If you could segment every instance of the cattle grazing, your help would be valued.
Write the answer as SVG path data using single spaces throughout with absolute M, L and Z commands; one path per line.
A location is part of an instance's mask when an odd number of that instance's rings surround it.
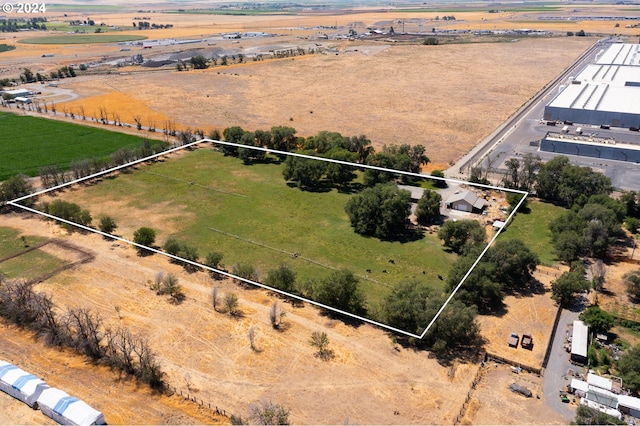
M 394 264 L 395 264 L 395 263 L 394 259 L 389 259 L 389 263 Z
M 372 273 L 372 270 L 371 269 L 367 269 L 366 272 L 368 273 Z
M 386 273 L 387 273 L 387 270 L 386 269 L 381 272 Z
M 441 280 L 443 280 L 443 277 L 440 275 L 438 275 L 438 279 Z

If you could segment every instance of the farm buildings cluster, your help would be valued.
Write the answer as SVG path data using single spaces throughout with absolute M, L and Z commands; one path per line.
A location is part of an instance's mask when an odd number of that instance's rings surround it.
M 586 382 L 583 377 L 574 377 L 568 387 L 568 391 L 580 398 L 580 404 L 584 405 L 620 419 L 623 414 L 640 419 L 640 398 L 633 397 L 625 393 L 622 380 L 618 378 L 611 379 L 596 375 L 590 369 L 586 377 Z M 573 324 L 569 348 L 571 361 L 578 365 L 588 365 L 589 328 L 583 321 L 575 320 Z
M 589 372 L 585 381 L 577 378 L 573 378 L 569 386 L 571 391 L 575 396 L 580 397 L 580 404 L 590 407 L 609 415 L 621 419 L 623 414 L 636 418 L 640 417 L 640 399 L 623 393 L 622 384 L 620 379 L 612 380 Z
M 0 390 L 10 395 L 34 409 L 40 409 L 44 415 L 61 424 L 74 425 L 99 425 L 106 424 L 103 414 L 76 397 L 71 396 L 59 389 L 49 386 L 42 380 L 10 363 L 0 360 Z

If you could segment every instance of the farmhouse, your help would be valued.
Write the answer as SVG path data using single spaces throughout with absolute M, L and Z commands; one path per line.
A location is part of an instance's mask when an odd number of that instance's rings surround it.
M 571 351 L 570 360 L 576 363 L 587 365 L 588 361 L 587 355 L 588 345 L 588 326 L 581 321 L 577 320 L 573 322 L 573 326 L 571 346 Z
M 561 88 L 560 92 L 545 106 L 544 119 L 548 120 L 571 121 L 576 123 L 596 125 L 607 125 L 615 127 L 640 127 L 640 44 L 612 44 L 607 51 L 601 53 L 595 63 L 589 65 L 584 69 L 567 85 Z
M 467 212 L 479 213 L 485 208 L 485 201 L 472 191 L 467 190 L 465 191 L 458 191 L 448 198 L 445 203 L 447 208 Z

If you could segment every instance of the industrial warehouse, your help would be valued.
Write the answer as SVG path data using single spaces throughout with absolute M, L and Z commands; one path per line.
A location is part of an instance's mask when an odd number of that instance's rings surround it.
M 612 44 L 607 50 L 599 54 L 594 64 L 587 65 L 575 78 L 570 78 L 569 84 L 560 88 L 559 92 L 545 108 L 544 115 L 545 120 L 566 121 L 601 126 L 619 127 L 637 129 L 640 125 L 640 44 Z
M 640 163 L 640 146 L 623 143 L 617 143 L 615 140 L 604 138 L 576 135 L 566 135 L 562 133 L 550 132 L 541 140 L 540 149 L 543 151 L 566 155 L 573 155 L 636 163 Z

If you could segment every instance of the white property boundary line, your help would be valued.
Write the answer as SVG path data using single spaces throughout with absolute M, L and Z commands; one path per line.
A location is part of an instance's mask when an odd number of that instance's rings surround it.
M 474 184 L 461 180 L 429 176 L 418 173 L 406 172 L 375 166 L 355 163 L 259 147 L 255 147 L 205 138 L 119 166 L 108 169 L 94 174 L 8 201 L 7 204 L 72 226 L 158 254 L 213 272 L 298 300 L 392 331 L 412 337 L 422 339 L 435 322 L 502 231 L 511 220 L 528 195 L 527 191 L 512 190 L 495 186 L 482 184 Z M 152 248 L 67 220 L 18 204 L 21 201 L 92 179 L 167 155 L 180 150 L 194 146 L 204 142 L 209 142 L 213 144 L 232 146 L 257 150 L 281 155 L 298 157 L 340 164 L 362 169 L 370 169 L 420 178 L 454 182 L 474 186 L 508 192 L 518 193 L 524 196 L 506 219 L 503 227 L 498 229 L 496 233 L 449 296 L 421 334 L 411 333 L 374 320 L 357 315 L 287 292 L 244 278 Z

